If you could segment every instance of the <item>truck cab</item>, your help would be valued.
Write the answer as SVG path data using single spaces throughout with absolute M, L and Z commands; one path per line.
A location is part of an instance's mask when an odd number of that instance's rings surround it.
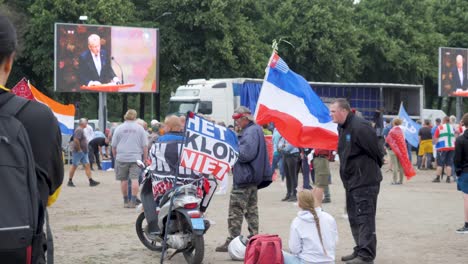
M 198 79 L 190 80 L 187 84 L 178 87 L 174 95 L 170 99 L 168 113 L 171 114 L 181 115 L 185 114 L 189 111 L 209 116 L 217 122 L 223 121 L 227 125 L 233 123 L 232 118 L 233 111 L 240 105 L 240 91 L 245 84 L 254 82 L 261 87 L 261 80 L 257 80 L 240 78 L 233 78 L 231 79 L 212 79 L 208 80 L 204 79 Z

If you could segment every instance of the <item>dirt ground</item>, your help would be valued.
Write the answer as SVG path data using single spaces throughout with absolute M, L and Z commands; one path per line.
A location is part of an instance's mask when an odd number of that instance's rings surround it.
M 468 235 L 455 234 L 455 230 L 463 224 L 463 203 L 461 193 L 457 191 L 455 183 L 430 183 L 435 171 L 418 171 L 417 175 L 410 181 L 400 185 L 390 185 L 391 177 L 390 172 L 385 172 L 378 201 L 377 224 L 378 249 L 375 263 L 438 263 L 457 264 L 468 263 L 466 252 L 468 241 Z M 93 177 L 102 184 L 94 188 L 89 187 L 83 170 L 78 169 L 75 175 L 76 189 L 64 186 L 60 198 L 49 210 L 55 246 L 55 259 L 57 263 L 160 263 L 160 254 L 146 249 L 140 242 L 135 232 L 135 221 L 138 213 L 133 209 L 124 209 L 120 193 L 119 182 L 115 181 L 114 172 L 93 172 Z M 283 240 L 283 248 L 288 249 L 289 226 L 298 209 L 293 203 L 281 202 L 285 192 L 285 185 L 280 180 L 259 192 L 260 233 L 272 233 L 279 234 Z M 229 195 L 218 195 L 213 198 L 206 217 L 215 222 L 205 236 L 205 254 L 204 263 L 240 263 L 230 260 L 228 253 L 218 253 L 214 251 L 215 247 L 224 242 L 227 235 L 227 220 Z M 332 168 L 333 183 L 330 187 L 332 202 L 322 207 L 336 218 L 339 231 L 339 240 L 336 253 L 337 263 L 341 263 L 340 257 L 351 252 L 354 244 L 347 219 L 343 219 L 344 203 L 344 191 L 338 175 L 338 163 L 333 163 Z M 186 263 L 181 255 L 163 263 Z M 243 234 L 247 234 L 245 220 Z M 64 179 L 68 179 L 68 167 Z

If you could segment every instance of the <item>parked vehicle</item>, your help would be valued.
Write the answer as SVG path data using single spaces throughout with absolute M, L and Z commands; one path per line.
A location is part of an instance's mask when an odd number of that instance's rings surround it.
M 141 242 L 149 249 L 155 251 L 161 251 L 164 239 L 167 231 L 166 242 L 167 247 L 177 250 L 171 256 L 182 252 L 188 264 L 195 264 L 202 263 L 204 256 L 204 234 L 209 228 L 209 221 L 204 219 L 203 215 L 200 211 L 200 204 L 202 200 L 200 187 L 203 183 L 204 177 L 193 179 L 166 192 L 161 198 L 158 206 L 154 199 L 153 190 L 153 181 L 160 181 L 141 161 L 138 161 L 139 166 L 144 168 L 144 175 L 143 180 L 140 186 L 140 195 L 142 203 L 136 210 L 140 213 L 136 221 L 136 232 Z M 157 228 L 151 233 L 148 223 L 145 219 L 153 219 L 156 215 Z
M 223 121 L 227 123 L 232 123 L 232 115 L 235 109 L 241 105 L 241 98 L 246 98 L 245 94 L 241 96 L 242 91 L 259 91 L 263 80 L 259 79 L 233 78 L 235 79 L 210 79 L 212 80 L 198 79 L 190 80 L 187 84 L 177 88 L 175 95 L 170 98 L 168 113 L 178 115 L 187 113 L 187 111 L 208 115 L 217 121 Z M 252 97 L 258 98 L 258 93 Z

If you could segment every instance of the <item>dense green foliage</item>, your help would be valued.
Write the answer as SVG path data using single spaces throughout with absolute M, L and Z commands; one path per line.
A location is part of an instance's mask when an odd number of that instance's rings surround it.
M 53 93 L 54 22 L 78 23 L 79 15 L 88 15 L 90 24 L 156 27 L 160 29 L 160 70 L 161 108 L 163 114 L 171 92 L 179 85 L 193 78 L 247 77 L 263 78 L 265 66 L 271 53 L 272 39 L 286 39 L 291 45 L 281 42 L 279 48 L 280 54 L 294 70 L 310 81 L 369 82 L 380 82 L 425 84 L 426 107 L 431 108 L 441 104 L 442 99 L 437 97 L 438 47 L 468 47 L 468 8 L 465 0 L 394 0 L 362 0 L 357 3 L 352 0 L 316 0 L 312 1 L 292 0 L 175 0 L 168 1 L 154 0 L 85 0 L 81 1 L 59 0 L 0 0 L 1 10 L 13 18 L 20 36 L 20 47 L 14 69 L 8 85 L 12 86 L 25 75 L 39 89 L 49 96 L 66 103 L 80 102 L 80 115 L 92 118 L 97 118 L 97 94 Z M 140 109 L 142 103 L 145 107 L 145 119 L 151 118 L 151 95 L 129 94 L 128 98 L 120 94 L 112 94 L 107 97 L 110 120 L 118 120 L 127 101 L 130 108 Z M 454 113 L 449 100 L 445 110 L 450 113 Z M 171 12 L 171 15 L 161 16 L 164 12 Z

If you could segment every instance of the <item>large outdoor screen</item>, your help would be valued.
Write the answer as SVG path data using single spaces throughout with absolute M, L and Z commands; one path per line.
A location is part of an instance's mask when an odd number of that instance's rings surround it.
M 159 76 L 158 29 L 152 28 L 121 27 L 111 26 L 55 23 L 55 91 L 60 92 L 115 92 L 144 93 L 159 92 Z
M 468 70 L 467 63 L 468 53 L 468 49 L 458 48 L 449 48 L 443 47 L 439 49 L 439 96 L 463 96 L 468 97 Z

